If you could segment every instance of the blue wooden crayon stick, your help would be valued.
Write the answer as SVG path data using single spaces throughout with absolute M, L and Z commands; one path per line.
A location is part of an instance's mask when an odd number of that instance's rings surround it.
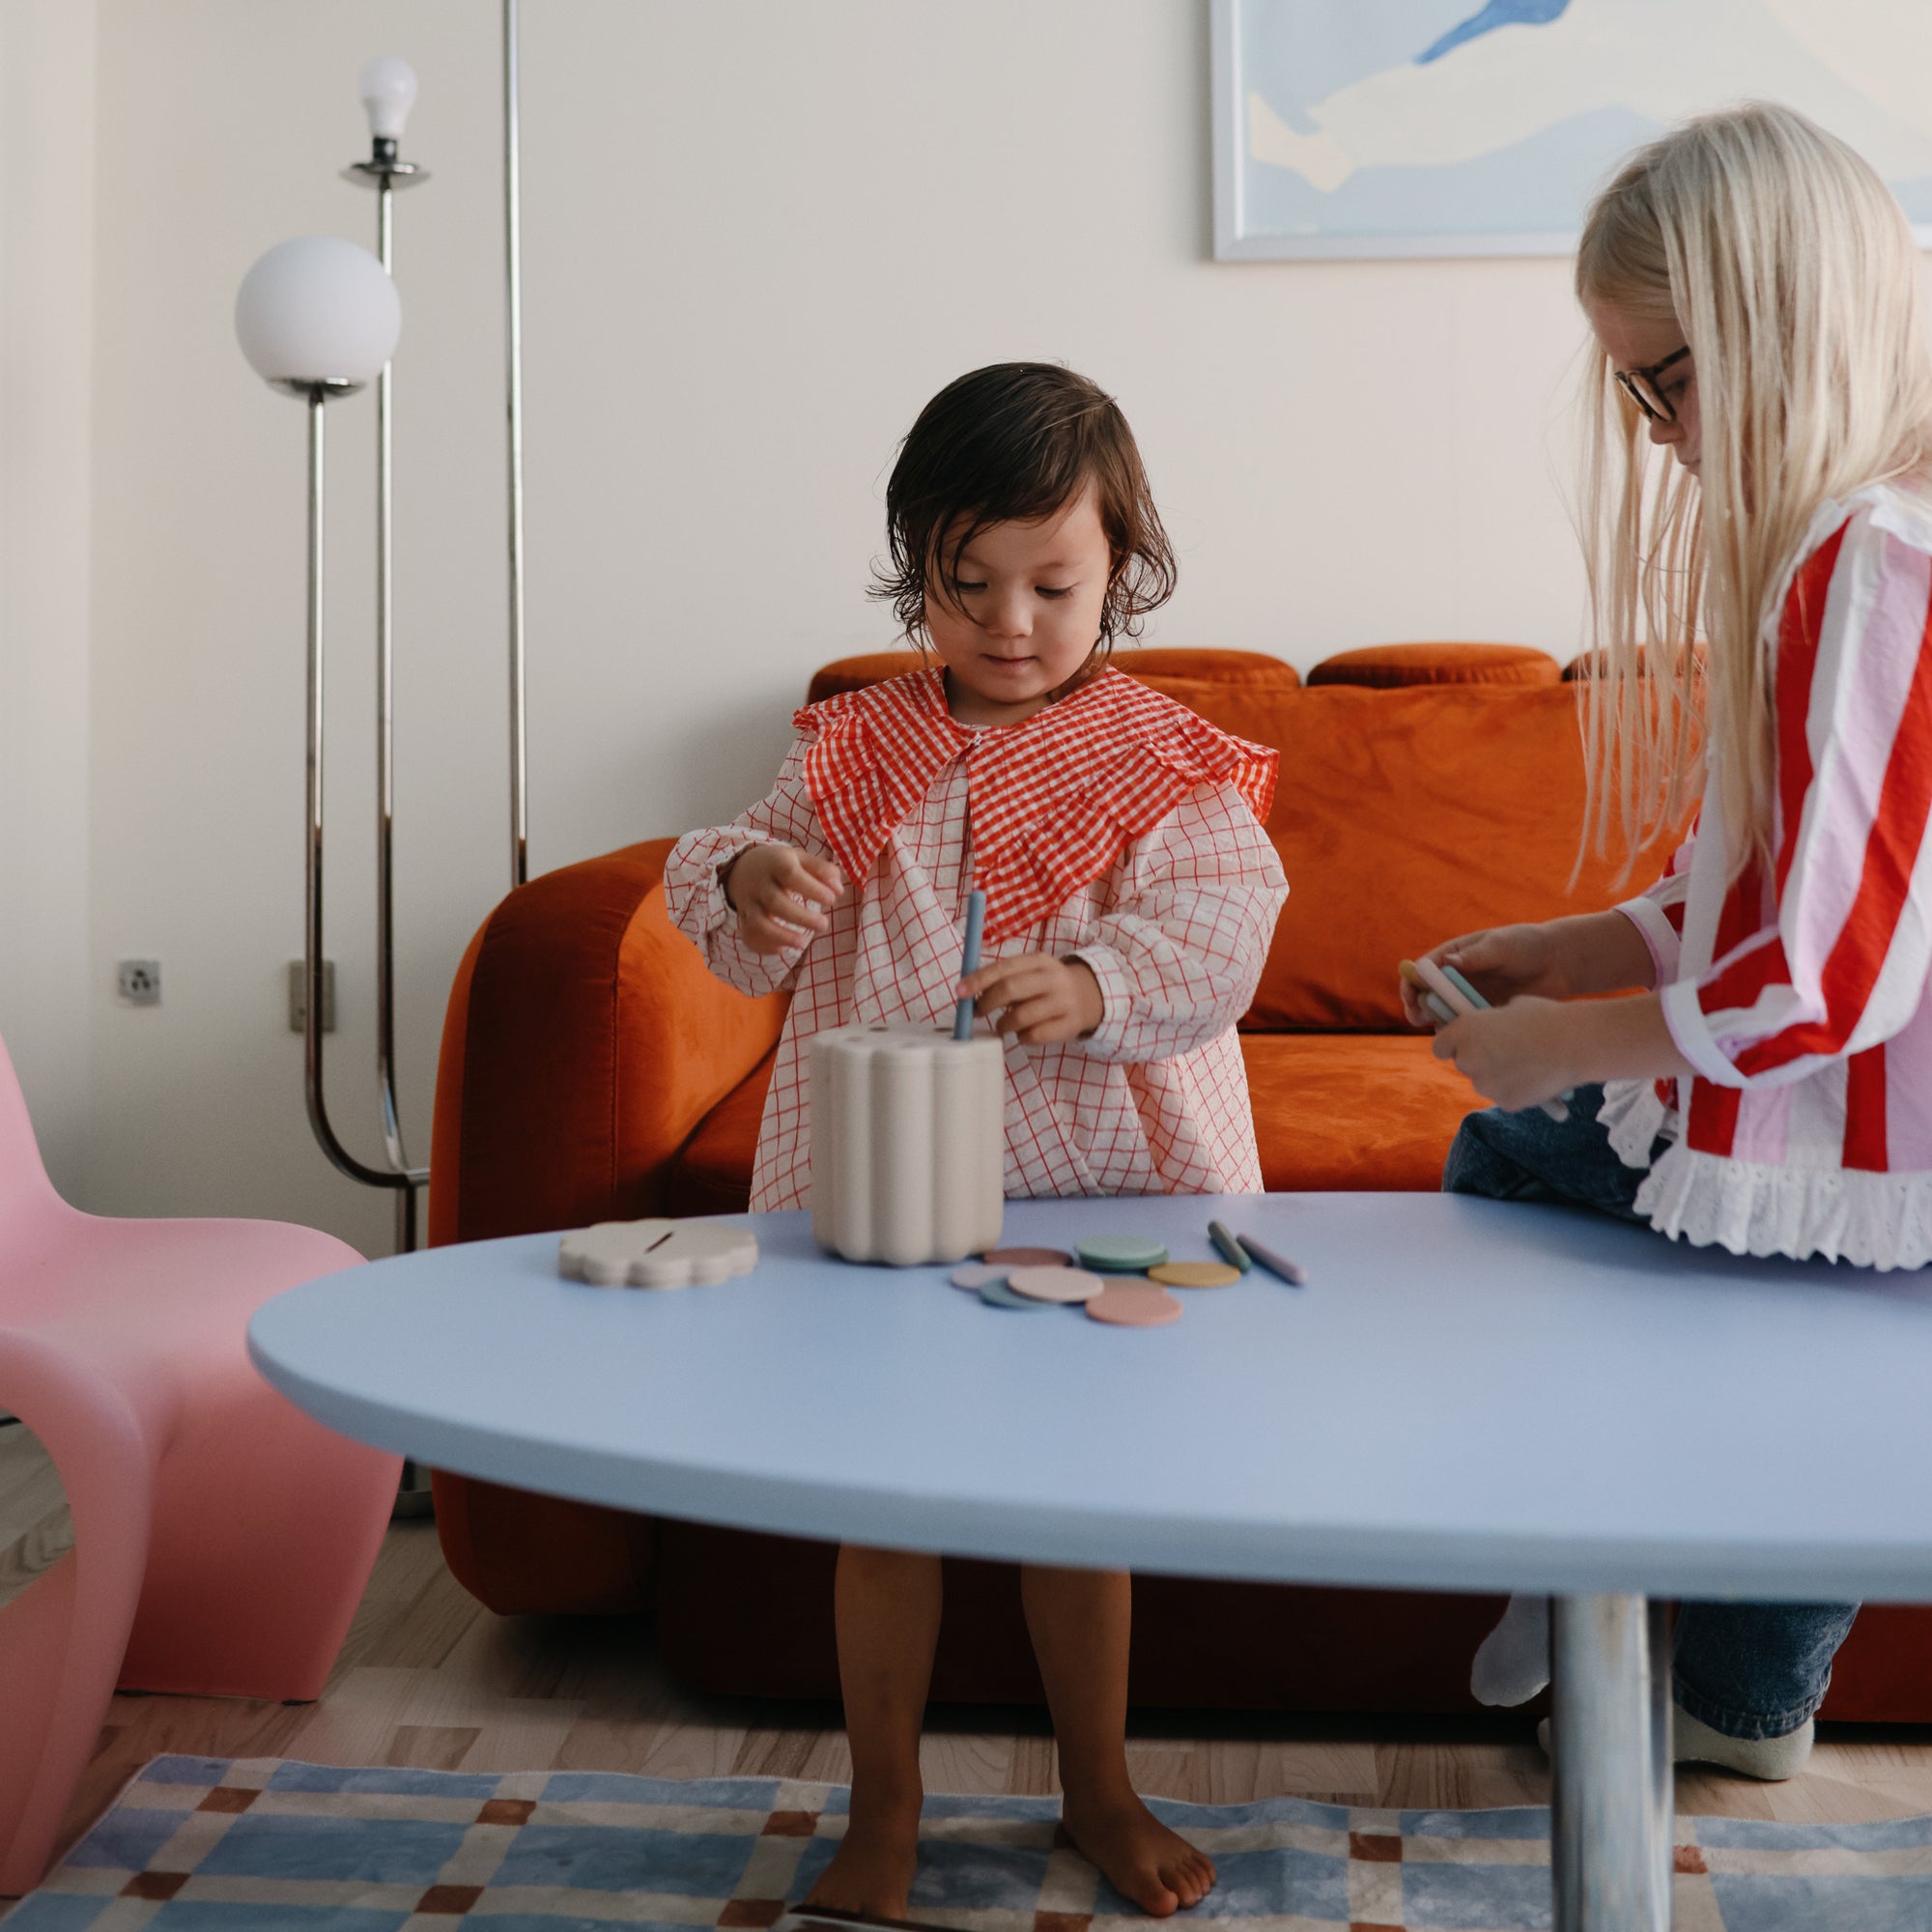
M 1244 1274 L 1250 1272 L 1253 1264 L 1252 1260 L 1236 1236 L 1219 1220 L 1209 1220 L 1208 1231 L 1211 1243 L 1227 1263 Z
M 1239 1243 L 1256 1263 L 1291 1286 L 1304 1287 L 1307 1280 L 1306 1272 L 1299 1264 L 1265 1246 L 1251 1236 L 1243 1235 L 1238 1237 Z
M 979 970 L 985 908 L 984 892 L 976 890 L 968 894 L 960 977 L 964 979 Z M 957 1003 L 953 1031 L 955 1040 L 968 1041 L 972 1037 L 975 1002 L 970 998 L 961 998 Z

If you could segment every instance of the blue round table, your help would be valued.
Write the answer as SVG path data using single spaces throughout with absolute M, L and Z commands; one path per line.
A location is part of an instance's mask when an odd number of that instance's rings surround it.
M 805 1212 L 737 1217 L 761 1242 L 755 1273 L 717 1287 L 657 1292 L 597 1289 L 557 1278 L 554 1234 L 452 1247 L 380 1262 L 294 1290 L 256 1314 L 249 1348 L 261 1372 L 302 1408 L 344 1434 L 451 1470 L 563 1496 L 744 1527 L 989 1557 L 1264 1580 L 1552 1593 L 1559 1925 L 1668 1924 L 1668 1674 L 1659 1598 L 1932 1599 L 1932 1279 L 1688 1250 L 1645 1230 L 1575 1210 L 1434 1195 L 1335 1195 L 1009 1202 L 1005 1241 L 1070 1248 L 1083 1234 L 1151 1233 L 1179 1259 L 1211 1259 L 1210 1214 L 1301 1262 L 1310 1284 L 1295 1290 L 1258 1269 L 1232 1288 L 1181 1292 L 1184 1319 L 1163 1329 L 1110 1328 L 1069 1309 L 1006 1313 L 946 1284 L 947 1270 L 845 1265 L 818 1252 Z

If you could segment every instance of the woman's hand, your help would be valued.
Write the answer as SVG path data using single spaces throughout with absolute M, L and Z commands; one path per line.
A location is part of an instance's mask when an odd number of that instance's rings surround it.
M 1579 1009 L 1541 997 L 1521 994 L 1505 1006 L 1468 1013 L 1439 1027 L 1432 1049 L 1436 1058 L 1452 1062 L 1482 1096 L 1505 1110 L 1520 1111 L 1558 1094 L 1594 1075 L 1572 1065 L 1577 1058 Z
M 1515 924 L 1473 931 L 1434 948 L 1427 956 L 1463 974 L 1495 1007 L 1522 997 L 1557 1000 L 1654 985 L 1655 962 L 1639 925 L 1624 913 L 1615 909 L 1535 923 Z M 1414 987 L 1404 982 L 1402 992 L 1406 1016 L 1418 1029 L 1435 1025 Z
M 753 952 L 763 954 L 794 950 L 830 928 L 829 909 L 844 895 L 845 882 L 841 869 L 831 861 L 787 845 L 758 842 L 745 849 L 724 868 L 722 877 L 726 899 L 738 915 L 740 940 Z
M 1562 952 L 1550 924 L 1523 923 L 1475 931 L 1437 945 L 1426 956 L 1436 964 L 1451 966 L 1463 975 L 1495 1008 L 1523 996 L 1561 1001 L 1573 991 Z M 1421 999 L 1423 988 L 1405 980 L 1400 982 L 1405 1013 L 1412 1026 L 1425 1029 L 1438 1025 Z
M 1696 1072 L 1670 1034 L 1660 997 L 1653 993 L 1621 998 L 1564 1003 L 1530 995 L 1520 996 L 1505 1006 L 1463 1015 L 1439 1029 L 1432 1048 L 1437 1058 L 1453 1062 L 1479 1093 L 1505 1110 L 1520 1110 L 1581 1085 L 1620 1079 L 1689 1078 Z
M 974 999 L 976 1013 L 994 1018 L 994 1030 L 1024 1044 L 1044 1044 L 1075 1039 L 1098 1028 L 1105 1010 L 1097 980 L 1084 962 L 1041 952 L 1018 955 L 993 961 L 959 981 L 958 997 Z

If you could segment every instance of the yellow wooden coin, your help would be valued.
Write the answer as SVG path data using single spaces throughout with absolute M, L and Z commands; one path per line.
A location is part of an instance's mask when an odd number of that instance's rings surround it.
M 1225 1263 L 1205 1262 L 1171 1262 L 1150 1268 L 1148 1279 L 1168 1287 L 1192 1289 L 1212 1288 L 1236 1284 L 1241 1278 L 1239 1271 Z

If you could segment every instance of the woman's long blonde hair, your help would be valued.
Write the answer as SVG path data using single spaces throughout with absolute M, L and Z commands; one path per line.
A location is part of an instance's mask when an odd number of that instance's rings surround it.
M 1932 453 L 1932 364 L 1920 330 L 1918 251 L 1901 208 L 1872 168 L 1844 143 L 1791 108 L 1756 103 L 1692 120 L 1636 153 L 1591 206 L 1577 258 L 1577 296 L 1649 321 L 1676 320 L 1690 349 L 1701 417 L 1701 484 L 1646 437 L 1646 423 L 1599 349 L 1587 376 L 1581 526 L 1589 577 L 1594 673 L 1582 687 L 1590 781 L 1589 839 L 1599 850 L 1617 833 L 1631 849 L 1686 815 L 1703 787 L 1706 755 L 1715 755 L 1735 868 L 1768 850 L 1773 823 L 1772 667 L 1764 636 L 1772 602 L 1821 502 L 1922 469 Z

